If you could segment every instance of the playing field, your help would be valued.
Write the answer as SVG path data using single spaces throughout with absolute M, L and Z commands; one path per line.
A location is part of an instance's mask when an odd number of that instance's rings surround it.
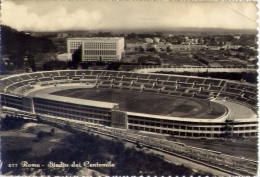
M 119 103 L 119 108 L 124 111 L 141 113 L 150 114 L 160 115 L 174 117 L 193 118 L 197 118 L 210 119 L 217 118 L 225 113 L 225 109 L 222 105 L 215 103 L 211 102 L 211 113 L 209 113 L 209 101 L 180 97 L 165 95 L 156 94 L 141 92 L 121 90 L 106 89 L 86 88 L 79 88 L 75 89 L 61 90 L 50 94 L 69 97 L 82 99 L 99 101 L 108 102 Z

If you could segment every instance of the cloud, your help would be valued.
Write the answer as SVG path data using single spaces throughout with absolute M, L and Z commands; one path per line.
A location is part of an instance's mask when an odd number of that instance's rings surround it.
M 142 1 L 137 2 L 123 1 L 124 2 L 92 1 L 87 2 L 85 1 L 78 2 L 66 1 L 51 1 L 47 2 L 35 1 L 20 1 L 16 2 L 8 1 L 4 1 L 2 5 L 2 18 L 3 24 L 10 26 L 19 30 L 50 31 L 73 30 L 92 30 L 135 29 L 163 29 L 186 28 L 212 28 L 257 29 L 256 3 L 242 2 L 237 3 L 223 2 L 174 2 L 176 3 L 158 1 L 154 2 Z
M 89 11 L 81 9 L 78 9 L 72 12 L 68 12 L 65 6 L 59 6 L 51 9 L 44 14 L 39 16 L 37 13 L 28 10 L 27 6 L 23 5 L 18 5 L 14 3 L 9 1 L 5 1 L 4 5 L 3 3 L 2 18 L 3 24 L 10 26 L 18 30 L 48 31 L 69 30 L 76 29 L 82 29 L 86 30 L 94 27 L 97 28 L 101 28 L 102 24 L 103 14 L 99 11 Z

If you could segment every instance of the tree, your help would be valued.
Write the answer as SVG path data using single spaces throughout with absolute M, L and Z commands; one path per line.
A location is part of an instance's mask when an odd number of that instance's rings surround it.
M 154 47 L 147 49 L 148 52 L 157 52 L 157 49 Z
M 166 48 L 167 52 L 172 52 L 173 51 L 171 47 L 172 46 L 169 46 Z
M 53 136 L 56 132 L 56 129 L 54 128 L 51 129 L 51 133 Z
M 139 51 L 144 52 L 145 52 L 145 51 L 144 47 L 139 47 Z
M 37 133 L 37 137 L 40 139 L 42 139 L 44 135 L 44 132 L 41 131 Z

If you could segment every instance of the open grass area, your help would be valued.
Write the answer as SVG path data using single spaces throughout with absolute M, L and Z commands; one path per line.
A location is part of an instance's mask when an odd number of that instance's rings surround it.
M 90 88 L 86 89 L 75 89 L 63 90 L 51 93 L 51 94 L 69 97 L 76 98 L 106 102 L 111 102 L 118 103 L 122 105 L 122 109 L 129 112 L 133 112 L 151 114 L 167 116 L 176 117 L 185 117 L 189 118 L 193 117 L 213 119 L 223 115 L 225 111 L 224 107 L 216 103 L 212 103 L 212 109 L 211 114 L 208 114 L 208 101 L 189 98 L 181 97 L 170 96 L 168 95 L 152 94 L 144 92 L 127 91 L 123 90 L 103 89 Z

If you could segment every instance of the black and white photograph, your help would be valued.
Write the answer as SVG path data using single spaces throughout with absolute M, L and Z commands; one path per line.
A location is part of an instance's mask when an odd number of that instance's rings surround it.
M 258 176 L 258 36 L 258 5 L 256 1 L 157 1 L 113 0 L 109 1 L 31 0 L 3 0 L 1 4 L 1 53 L 0 64 L 1 112 L 1 136 L 0 171 L 2 176 L 31 176 L 138 177 L 199 177 Z

